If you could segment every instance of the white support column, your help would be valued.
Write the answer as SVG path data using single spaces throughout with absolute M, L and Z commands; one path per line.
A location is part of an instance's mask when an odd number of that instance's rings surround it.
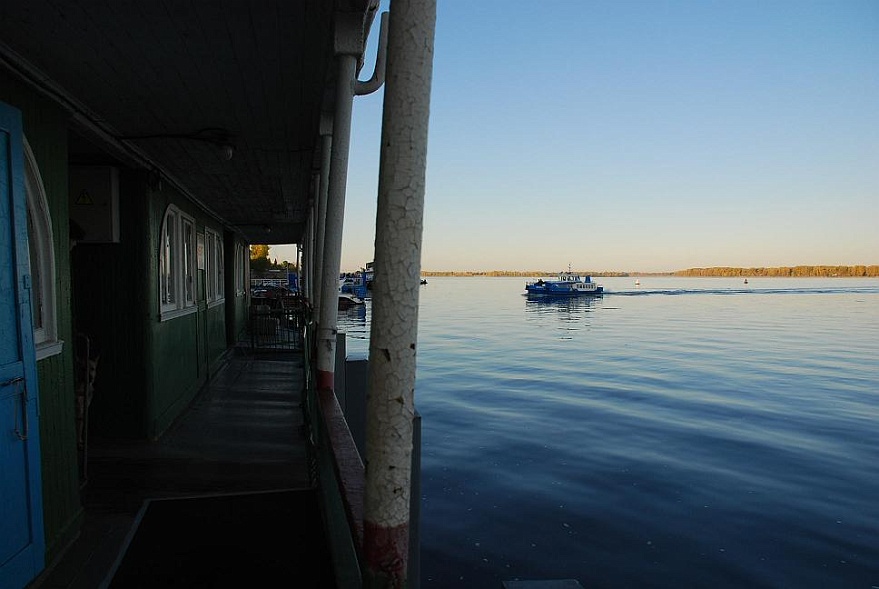
M 409 518 L 417 329 L 428 128 L 436 6 L 436 0 L 392 0 L 391 6 L 381 148 L 371 326 L 367 423 L 364 539 L 365 587 L 405 587 L 408 583 L 407 569 L 409 537 Z
M 323 247 L 320 263 L 321 278 L 320 283 L 319 319 L 317 333 L 317 387 L 334 389 L 334 375 L 338 309 L 338 294 L 347 174 L 351 124 L 357 61 L 356 54 L 342 53 L 336 56 L 337 68 L 335 107 L 332 142 Z

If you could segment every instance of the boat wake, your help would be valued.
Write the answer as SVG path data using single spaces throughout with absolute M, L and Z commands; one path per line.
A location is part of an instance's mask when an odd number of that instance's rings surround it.
M 649 296 L 653 295 L 674 296 L 707 294 L 718 295 L 761 295 L 812 294 L 820 295 L 825 294 L 879 294 L 879 287 L 875 286 L 861 287 L 811 288 L 736 288 L 714 289 L 647 289 L 627 290 L 613 290 L 605 289 L 604 296 Z

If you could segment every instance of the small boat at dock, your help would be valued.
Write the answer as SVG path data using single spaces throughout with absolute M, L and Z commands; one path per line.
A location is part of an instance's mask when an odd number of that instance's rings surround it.
M 559 273 L 556 279 L 538 279 L 537 281 L 527 282 L 525 287 L 527 294 L 532 295 L 571 296 L 594 295 L 599 295 L 603 293 L 603 287 L 592 281 L 591 277 L 587 275 L 582 277 L 578 274 L 570 271 Z
M 365 303 L 364 299 L 355 296 L 355 295 L 348 293 L 340 292 L 338 298 L 338 309 L 341 310 L 349 309 L 357 306 L 364 305 Z

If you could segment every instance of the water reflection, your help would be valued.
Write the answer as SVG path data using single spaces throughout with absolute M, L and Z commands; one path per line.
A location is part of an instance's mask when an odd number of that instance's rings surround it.
M 371 299 L 367 297 L 363 305 L 359 305 L 338 311 L 337 322 L 339 332 L 346 334 L 346 351 L 349 359 L 358 359 L 368 357 L 371 308 Z
M 361 305 L 357 305 L 344 309 L 338 309 L 338 321 L 340 325 L 345 324 L 360 325 L 365 323 L 367 314 L 367 305 L 365 303 Z
M 585 317 L 585 314 L 591 312 L 596 306 L 601 305 L 602 296 L 558 296 L 525 294 L 525 307 L 526 315 L 543 316 L 557 314 L 568 320 Z

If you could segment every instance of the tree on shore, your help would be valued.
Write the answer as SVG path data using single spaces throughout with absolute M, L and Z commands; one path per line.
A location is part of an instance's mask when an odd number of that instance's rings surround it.
M 297 267 L 295 263 L 284 260 L 279 262 L 277 258 L 269 259 L 270 246 L 262 244 L 250 245 L 250 251 L 251 271 L 258 272 L 266 272 L 272 270 L 278 270 L 297 271 Z
M 270 269 L 272 265 L 268 257 L 270 246 L 259 244 L 250 245 L 250 266 L 252 271 L 265 271 Z
M 879 265 L 829 266 L 818 265 L 814 266 L 807 266 L 803 265 L 791 267 L 754 267 L 750 268 L 724 267 L 693 268 L 672 273 L 677 276 L 735 277 L 879 277 Z

